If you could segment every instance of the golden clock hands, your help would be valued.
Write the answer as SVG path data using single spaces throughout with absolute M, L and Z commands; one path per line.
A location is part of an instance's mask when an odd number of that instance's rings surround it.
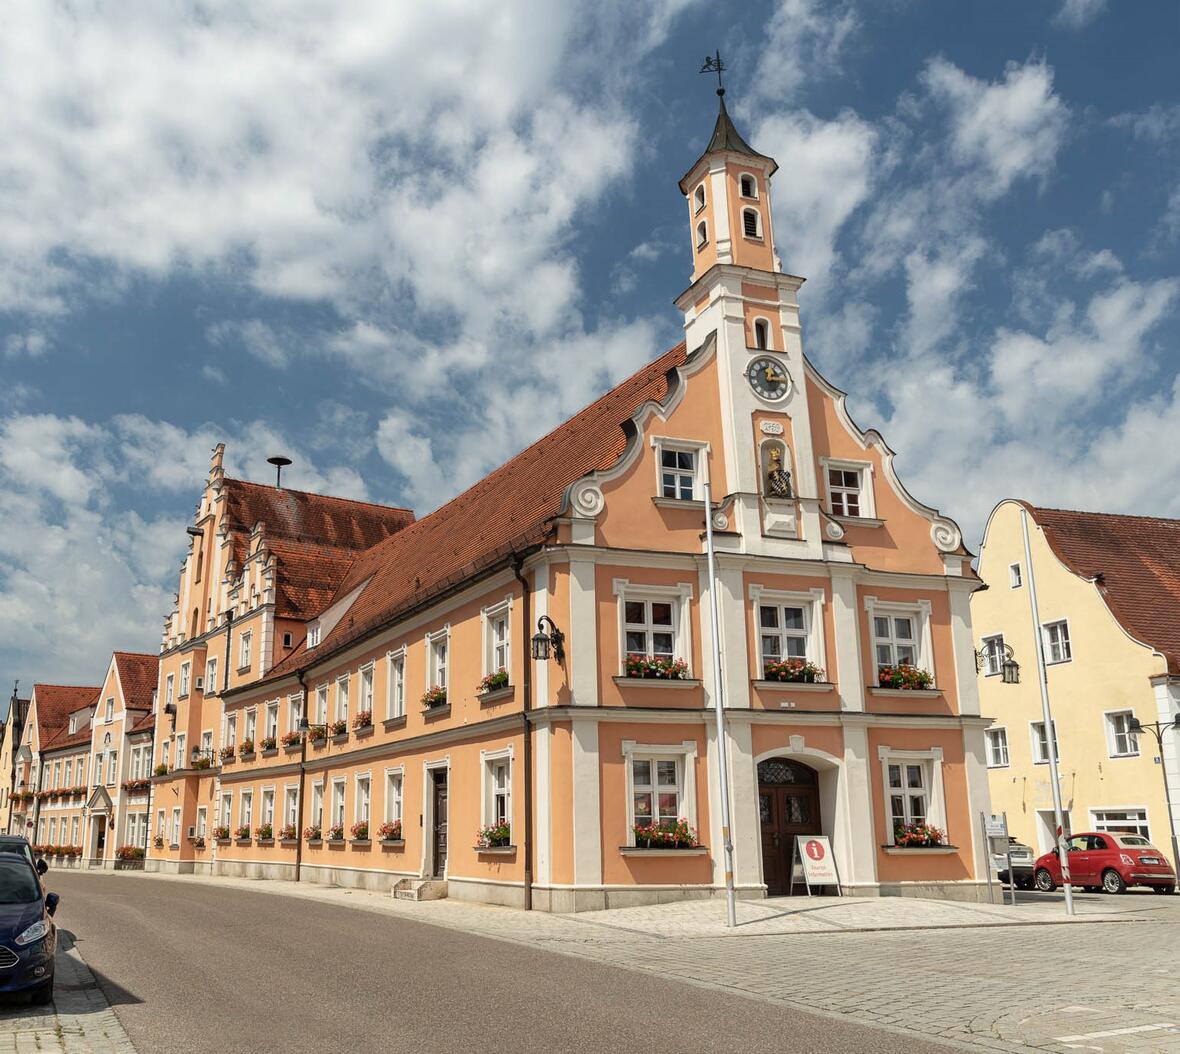
M 786 376 L 776 373 L 773 367 L 767 367 L 766 372 L 766 380 L 770 383 L 781 383 L 786 381 Z

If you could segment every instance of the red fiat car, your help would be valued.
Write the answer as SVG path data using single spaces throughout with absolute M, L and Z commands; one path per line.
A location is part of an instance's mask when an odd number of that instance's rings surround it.
M 1068 842 L 1068 856 L 1072 884 L 1093 892 L 1122 893 L 1130 886 L 1149 886 L 1158 894 L 1174 893 L 1176 882 L 1175 872 L 1163 854 L 1141 835 L 1127 833 L 1093 832 L 1072 835 Z M 1053 892 L 1063 880 L 1057 852 L 1049 852 L 1039 857 L 1035 862 L 1034 881 L 1037 889 L 1044 892 Z

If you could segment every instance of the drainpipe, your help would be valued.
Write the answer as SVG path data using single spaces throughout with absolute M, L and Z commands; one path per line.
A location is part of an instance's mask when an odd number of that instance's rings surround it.
M 523 766 L 524 822 L 523 855 L 524 863 L 524 910 L 532 910 L 533 861 L 532 856 L 533 845 L 532 830 L 533 826 L 532 745 L 529 711 L 532 707 L 532 662 L 530 646 L 531 610 L 531 592 L 529 583 L 522 573 L 523 558 L 518 554 L 513 555 L 513 571 L 522 588 L 522 617 L 521 650 L 523 673 L 522 693 Z
M 295 880 L 298 884 L 301 880 L 301 874 L 305 781 L 306 772 L 305 767 L 308 731 L 304 729 L 301 733 L 300 774 L 298 787 L 296 837 L 297 838 L 295 872 Z M 297 673 L 297 678 L 303 692 L 303 702 L 301 726 L 307 726 L 308 702 L 307 687 L 304 678 L 304 672 L 301 668 Z

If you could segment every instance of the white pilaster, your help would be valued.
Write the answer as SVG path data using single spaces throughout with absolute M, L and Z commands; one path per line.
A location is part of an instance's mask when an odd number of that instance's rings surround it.
M 574 720 L 572 724 L 572 777 L 574 881 L 576 885 L 598 885 L 602 883 L 601 798 L 599 771 L 599 738 L 597 720 Z
M 870 764 L 867 727 L 857 724 L 845 724 L 844 729 L 844 752 L 841 788 L 837 795 L 837 810 L 834 832 L 833 847 L 842 876 L 853 886 L 874 886 L 877 882 L 877 841 L 873 826 L 872 775 L 877 766 Z
M 865 708 L 865 689 L 857 592 L 852 570 L 830 565 L 832 592 L 832 614 L 835 642 L 835 668 L 842 708 L 849 711 L 863 712 Z
M 963 728 L 965 766 L 971 837 L 973 846 L 974 876 L 978 881 L 988 881 L 990 862 L 987 844 L 980 826 L 980 814 L 991 814 L 990 791 L 987 772 L 984 729 L 976 724 Z
M 572 665 L 570 679 L 573 705 L 598 706 L 598 677 L 599 665 L 595 576 L 595 564 L 590 560 L 571 556 L 569 563 L 570 597 L 569 661 Z
M 953 580 L 949 582 L 949 602 L 956 683 L 960 714 L 967 716 L 977 716 L 981 713 L 977 682 L 977 672 L 975 664 L 975 646 L 970 611 L 970 590 L 961 588 Z

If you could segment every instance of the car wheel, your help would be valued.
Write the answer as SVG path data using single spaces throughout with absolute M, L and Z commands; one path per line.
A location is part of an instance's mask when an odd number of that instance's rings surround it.
M 1055 882 L 1050 872 L 1046 869 L 1042 868 L 1036 872 L 1034 880 L 1036 888 L 1042 892 L 1053 892 L 1057 887 Z
M 1102 888 L 1104 892 L 1112 894 L 1120 894 L 1125 893 L 1127 886 L 1121 875 L 1115 869 L 1108 869 L 1103 873 L 1102 880 Z
M 1174 893 L 1175 889 L 1174 885 L 1158 885 L 1153 887 L 1153 891 L 1157 894 L 1162 895 L 1170 895 Z
M 53 998 L 54 982 L 52 975 L 48 980 L 43 982 L 35 987 L 31 992 L 31 1002 L 36 1005 L 45 1005 L 50 1004 Z

